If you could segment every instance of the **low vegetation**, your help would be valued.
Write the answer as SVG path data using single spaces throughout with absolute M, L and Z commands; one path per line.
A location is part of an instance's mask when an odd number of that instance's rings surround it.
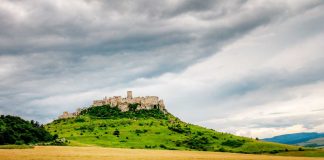
M 291 156 L 306 157 L 324 157 L 324 149 L 307 149 L 309 150 L 299 151 L 283 152 L 277 154 L 277 155 L 284 156 Z
M 119 108 L 117 107 L 110 107 L 109 105 L 105 105 L 96 107 L 91 107 L 86 109 L 81 112 L 81 115 L 88 115 L 95 118 L 111 119 L 130 118 L 130 119 L 147 118 L 166 119 L 167 117 L 164 113 L 157 108 L 156 108 L 149 110 L 136 110 L 136 109 L 139 104 L 130 104 L 129 106 L 130 110 L 126 112 L 121 112 Z
M 0 145 L 0 149 L 29 149 L 34 147 L 35 146 L 27 145 Z
M 209 151 L 229 152 L 250 153 L 266 153 L 273 154 L 281 152 L 298 151 L 298 147 L 294 146 L 280 144 L 269 142 L 265 142 L 249 138 L 237 136 L 231 134 L 218 132 L 213 130 L 190 124 L 182 121 L 170 114 L 165 114 L 158 109 L 146 110 L 135 110 L 135 106 L 129 112 L 121 112 L 117 107 L 104 106 L 92 107 L 82 111 L 80 116 L 73 118 L 56 120 L 44 127 L 53 135 L 56 134 L 67 139 L 70 143 L 67 145 L 93 145 L 105 147 L 131 148 L 146 149 L 188 150 Z
M 44 127 L 37 122 L 33 121 L 27 121 L 15 116 L 6 115 L 8 116 L 1 115 L 0 118 L 0 145 L 9 144 L 15 144 L 19 145 L 26 144 L 34 144 L 42 142 L 48 142 L 53 140 L 57 138 L 57 135 L 52 136 L 48 131 L 46 131 Z M 6 147 L 7 146 L 2 146 L 2 147 Z

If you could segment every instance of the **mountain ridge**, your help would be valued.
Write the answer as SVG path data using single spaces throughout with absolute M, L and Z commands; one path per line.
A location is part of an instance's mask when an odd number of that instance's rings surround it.
M 280 135 L 269 138 L 262 139 L 265 141 L 281 143 L 285 144 L 298 145 L 310 147 L 313 145 L 313 146 L 317 146 L 316 143 L 317 142 L 309 142 L 309 141 L 320 138 L 324 138 L 324 133 L 312 132 L 298 132 L 300 133 L 295 133 Z

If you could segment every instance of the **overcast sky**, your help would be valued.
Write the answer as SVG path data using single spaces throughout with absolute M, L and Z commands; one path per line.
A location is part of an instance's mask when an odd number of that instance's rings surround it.
M 133 96 L 157 95 L 164 100 L 167 108 L 171 113 L 185 121 L 221 131 L 251 137 L 263 138 L 281 134 L 308 131 L 324 132 L 324 0 L 318 0 L 239 0 L 235 1 L 221 0 L 168 0 L 164 1 L 140 0 L 136 1 L 114 0 L 103 1 L 99 0 L 0 0 L 0 114 L 12 114 L 46 123 L 51 121 L 64 111 L 73 111 L 79 107 L 90 106 L 93 100 L 116 95 L 126 96 L 126 90 L 133 90 Z

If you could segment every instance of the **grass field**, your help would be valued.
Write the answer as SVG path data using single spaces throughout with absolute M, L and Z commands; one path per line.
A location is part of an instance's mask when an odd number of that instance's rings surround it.
M 179 151 L 157 150 L 131 149 L 104 148 L 100 147 L 81 147 L 59 146 L 37 146 L 32 149 L 0 149 L 0 158 L 4 160 L 18 160 L 22 159 L 27 160 L 52 160 L 56 159 L 63 160 L 89 160 L 93 159 L 98 160 L 166 160 L 170 159 L 175 160 L 255 160 L 320 160 L 324 158 L 295 157 L 288 157 L 264 155 L 241 154 L 233 153 L 212 152 L 190 151 Z
M 218 132 L 213 130 L 190 124 L 185 123 L 175 119 L 170 120 L 149 118 L 147 119 L 129 119 L 125 118 L 117 119 L 98 119 L 90 118 L 87 116 L 81 116 L 76 119 L 70 119 L 55 121 L 45 126 L 48 131 L 53 134 L 56 134 L 67 139 L 71 142 L 67 145 L 74 146 L 94 146 L 120 148 L 152 149 L 157 150 L 194 150 L 217 151 L 251 153 L 275 153 L 287 150 L 292 151 L 297 151 L 299 147 L 269 142 L 258 141 L 254 139 Z M 172 122 L 180 125 L 174 128 L 169 128 L 172 126 Z M 119 130 L 119 136 L 114 135 L 115 130 Z
M 288 156 L 293 156 L 308 157 L 324 157 L 324 149 L 319 149 L 315 150 L 316 149 L 312 150 L 308 150 L 300 152 L 299 151 L 283 152 L 277 154 L 277 155 Z
M 33 146 L 27 145 L 0 145 L 0 149 L 24 149 L 33 148 Z

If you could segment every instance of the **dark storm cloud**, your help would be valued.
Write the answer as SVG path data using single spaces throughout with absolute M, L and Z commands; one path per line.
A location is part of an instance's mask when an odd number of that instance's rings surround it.
M 324 73 L 324 65 L 320 63 L 323 59 L 318 59 L 317 62 L 310 64 L 304 66 L 308 67 L 302 69 L 297 72 L 269 71 L 262 71 L 254 76 L 242 77 L 241 79 L 234 81 L 230 81 L 216 87 L 220 90 L 213 90 L 214 98 L 221 100 L 225 98 L 230 99 L 237 96 L 241 96 L 261 89 L 264 87 L 268 87 L 271 86 L 271 89 L 275 90 L 279 89 L 288 88 L 310 84 L 316 83 L 318 81 L 324 79 L 324 75 L 319 73 Z
M 198 1 L 192 0 L 184 1 L 152 1 L 148 0 L 136 1 L 99 1 L 95 0 L 73 1 L 14 1 L 4 0 L 0 5 L 0 103 L 0 113 L 7 114 L 15 114 L 43 121 L 47 121 L 66 109 L 70 110 L 77 105 L 86 105 L 99 95 L 101 90 L 108 91 L 127 86 L 133 81 L 139 79 L 157 77 L 166 73 L 179 73 L 188 67 L 220 51 L 223 47 L 236 41 L 257 29 L 275 23 L 281 22 L 321 5 L 323 1 L 313 1 L 301 6 L 293 7 L 288 3 L 265 2 L 261 4 L 254 1 L 241 0 L 235 1 Z M 274 83 L 269 79 L 259 76 L 247 78 L 243 81 L 225 85 L 217 96 L 225 99 L 234 95 L 240 95 L 259 88 L 266 83 Z M 74 101 L 64 102 L 63 96 L 67 97 L 71 96 Z M 295 83 L 288 79 L 286 84 Z M 313 81 L 323 77 L 314 77 Z M 82 97 L 83 93 L 89 95 Z

